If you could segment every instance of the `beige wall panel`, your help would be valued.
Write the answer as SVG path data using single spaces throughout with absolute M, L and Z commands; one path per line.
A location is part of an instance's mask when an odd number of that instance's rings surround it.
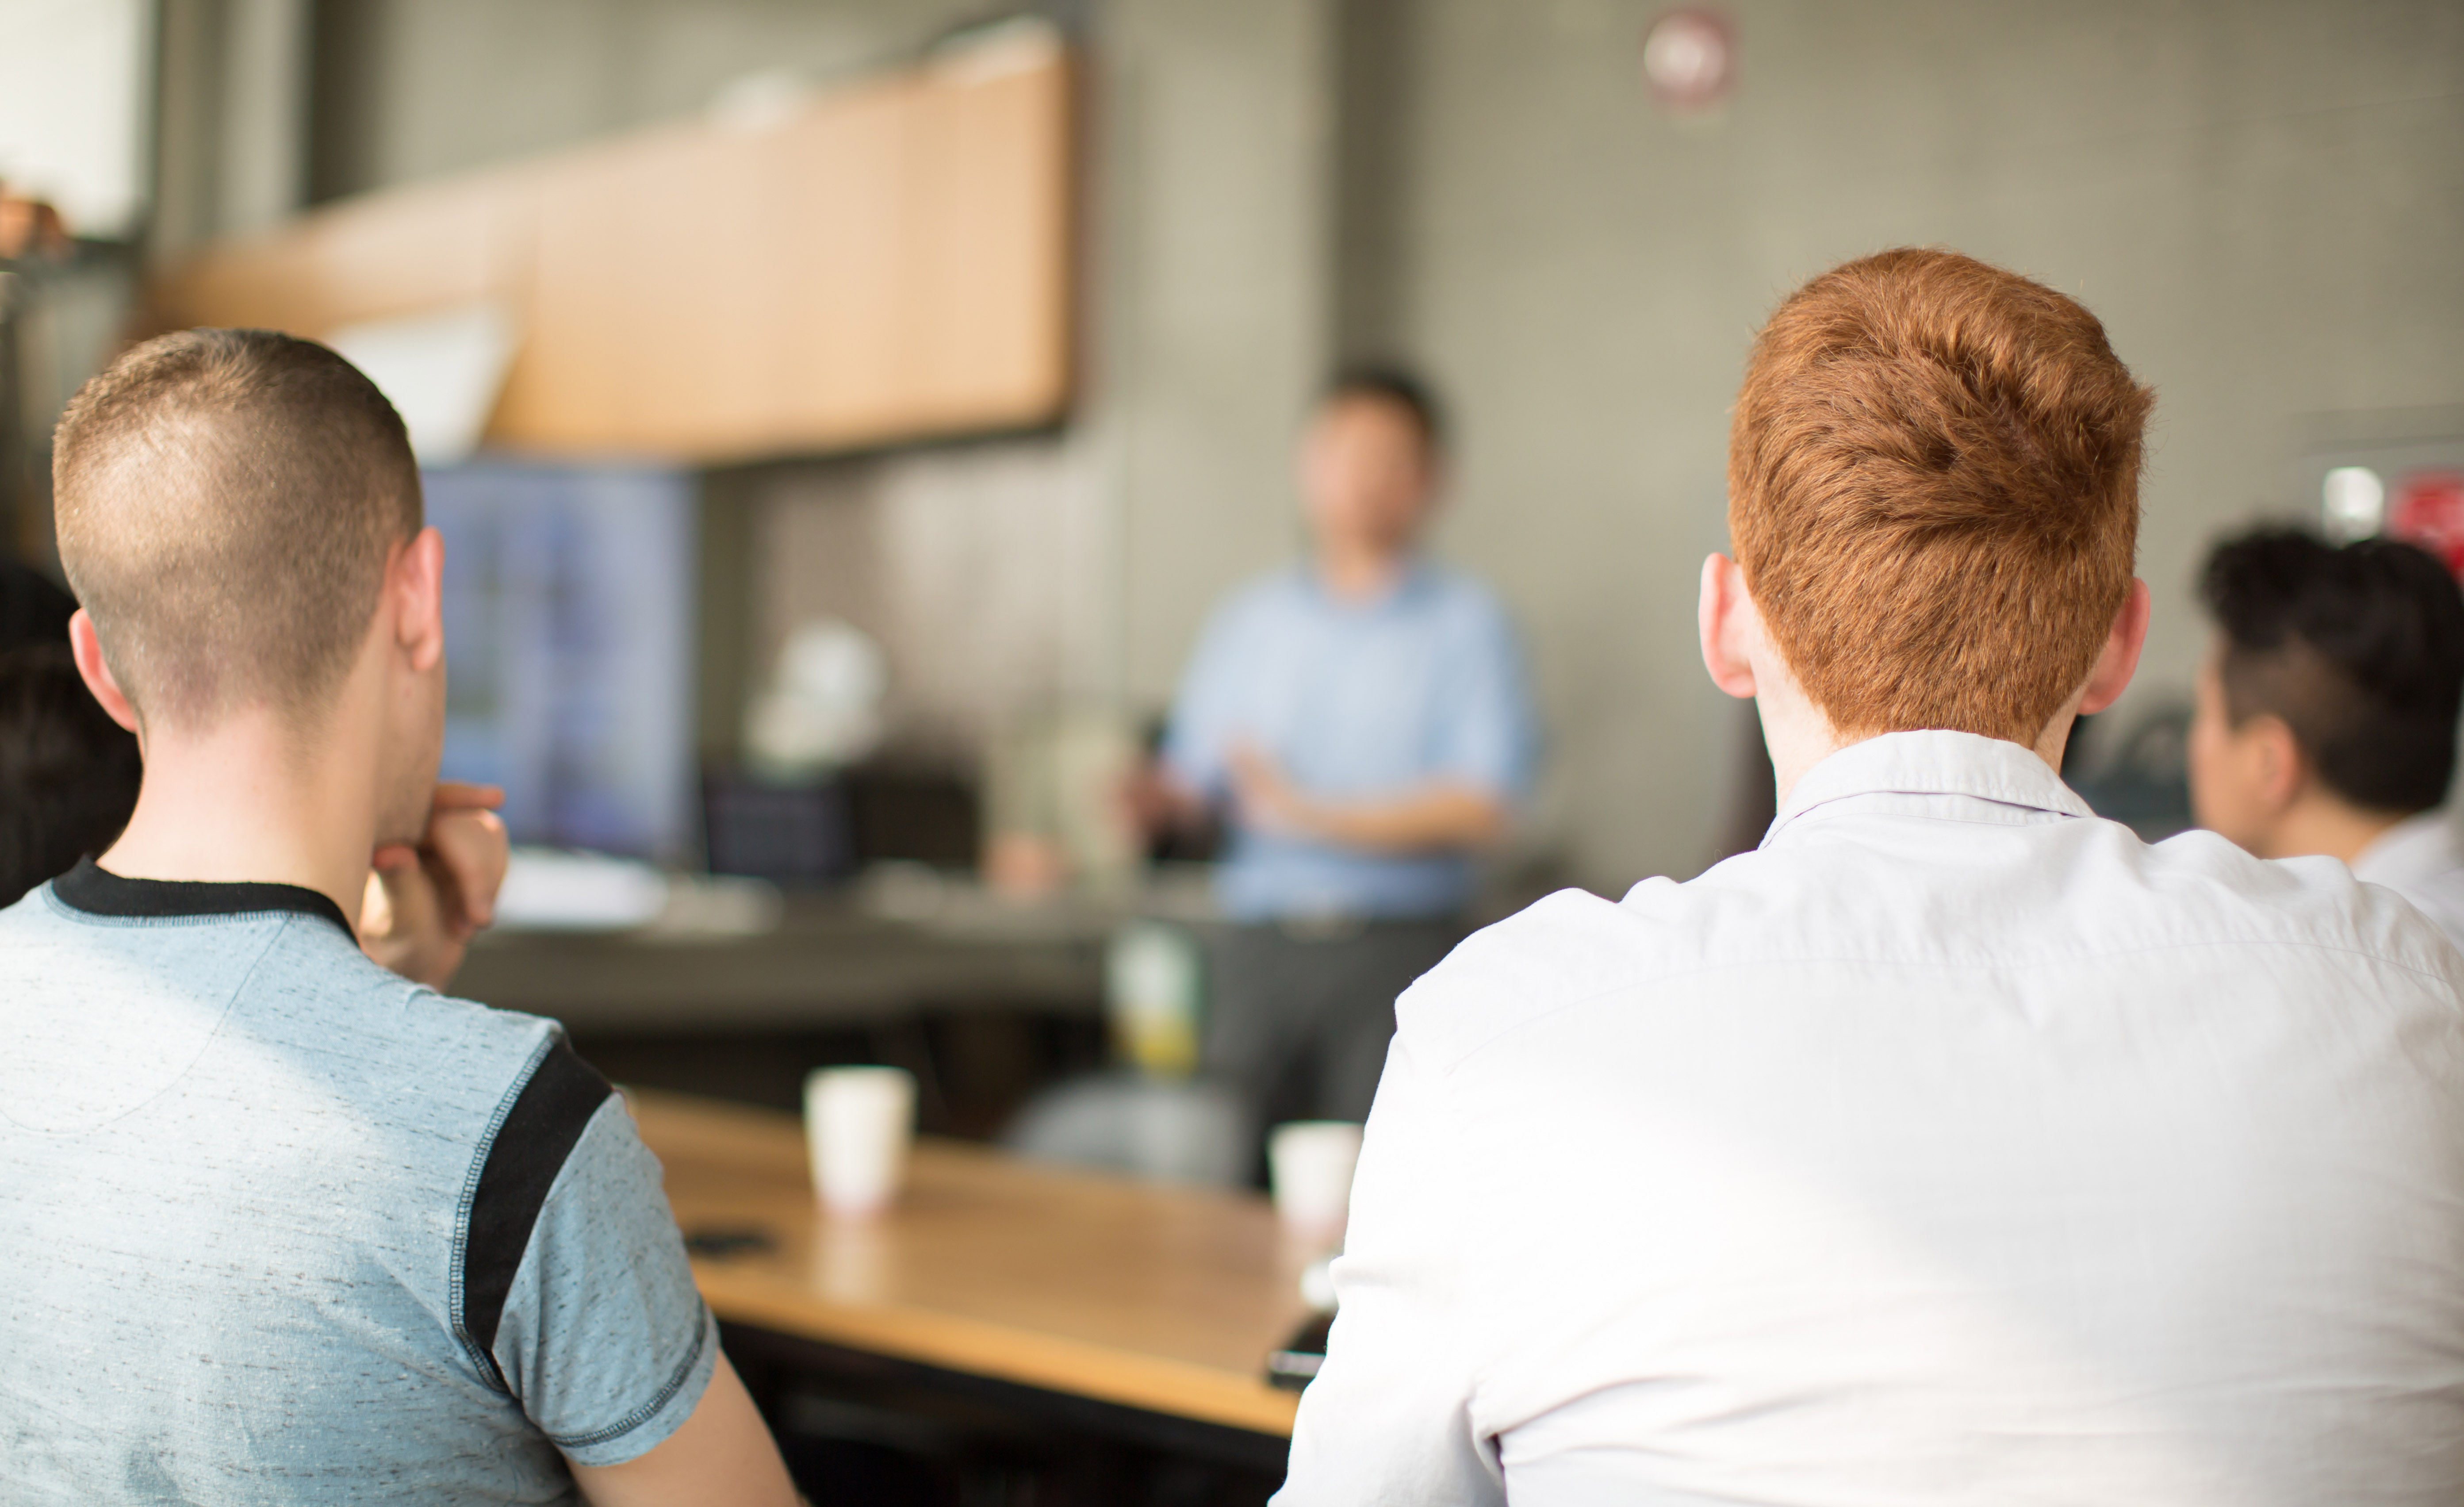
M 796 127 L 791 144 L 801 173 L 817 190 L 784 204 L 781 233 L 770 242 L 779 282 L 794 294 L 780 310 L 789 333 L 778 345 L 782 391 L 792 395 L 795 431 L 807 449 L 826 450 L 894 432 L 913 418 L 907 411 L 913 391 L 911 199 L 929 188 L 915 178 L 913 96 L 869 93 L 841 98 Z
M 1070 137 L 1067 62 L 1057 53 L 1026 65 L 975 70 L 948 62 L 850 87 L 759 129 L 698 122 L 645 132 L 485 175 L 385 192 L 310 216 L 269 235 L 217 246 L 164 282 L 156 301 L 177 322 L 267 323 L 315 336 L 345 323 L 498 296 L 520 319 L 522 344 L 488 432 L 493 443 L 525 452 L 714 461 L 826 451 L 1054 422 L 1069 402 Z
M 687 454 L 739 439 L 732 425 L 714 434 L 709 429 L 727 333 L 721 314 L 742 284 L 730 254 L 733 228 L 710 223 L 710 207 L 732 189 L 742 192 L 725 154 L 709 151 L 693 134 L 657 133 L 564 159 L 542 177 L 526 331 L 528 356 L 521 388 L 509 393 L 491 434 L 511 445 L 553 451 Z
M 915 182 L 931 188 L 913 201 L 915 350 L 920 389 L 957 411 L 1008 412 L 1023 423 L 1050 409 L 1054 375 L 1067 370 L 1067 117 L 1056 104 L 1048 75 L 1015 70 L 980 80 L 940 78 L 922 95 L 914 119 Z
M 469 301 L 507 287 L 527 260 L 532 174 L 515 168 L 405 189 L 337 208 L 276 231 L 223 243 L 160 282 L 152 292 L 155 308 L 165 324 L 257 325 L 314 337 L 339 325 Z

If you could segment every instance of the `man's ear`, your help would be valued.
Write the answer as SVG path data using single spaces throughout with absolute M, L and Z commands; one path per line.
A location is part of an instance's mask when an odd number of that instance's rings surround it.
M 412 669 L 425 673 L 441 662 L 445 649 L 442 623 L 442 576 L 443 543 L 437 529 L 429 526 L 406 543 L 396 546 L 388 561 L 385 586 L 395 642 L 408 655 Z
M 2309 784 L 2310 766 L 2289 724 L 2274 714 L 2260 713 L 2253 715 L 2234 734 L 2250 763 L 2256 797 L 2271 816 L 2279 814 L 2295 804 Z
M 1749 648 L 1759 628 L 1758 614 L 1746 587 L 1741 567 L 1722 554 L 1712 553 L 1704 563 L 1698 609 L 1698 629 L 1704 663 L 1714 684 L 1727 695 L 1741 698 L 1753 698 L 1757 690 Z
M 2134 578 L 2127 595 L 2109 631 L 2108 637 L 2088 680 L 2079 710 L 2081 715 L 2103 711 L 2119 698 L 2133 677 L 2145 641 L 2151 614 L 2151 595 L 2144 580 Z
M 140 731 L 135 707 L 119 686 L 105 659 L 93 620 L 81 607 L 74 612 L 69 625 L 70 641 L 77 670 L 98 702 L 118 724 L 132 732 Z

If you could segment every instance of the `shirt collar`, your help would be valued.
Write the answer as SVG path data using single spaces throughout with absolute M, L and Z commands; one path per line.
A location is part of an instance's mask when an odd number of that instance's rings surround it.
M 2448 828 L 2449 814 L 2443 808 L 2421 812 L 2398 822 L 2381 833 L 2354 860 L 2350 867 L 2356 877 L 2368 882 L 2398 884 L 2426 877 L 2456 867 L 2457 861 Z
M 1414 598 L 1423 587 L 1429 571 L 1424 558 L 1416 550 L 1406 557 L 1391 587 L 1374 598 L 1356 601 L 1340 598 L 1329 590 L 1313 558 L 1303 558 L 1293 567 L 1302 588 L 1311 602 L 1332 611 L 1365 616 L 1390 609 Z
M 1799 779 L 1763 841 L 1766 847 L 1787 825 L 1821 806 L 1866 794 L 1960 795 L 2071 816 L 2093 816 L 2093 811 L 2035 753 L 2013 742 L 1958 731 L 1928 730 L 1889 733 L 1855 743 L 1825 758 Z
M 52 895 L 68 909 L 95 916 L 130 919 L 172 919 L 246 916 L 288 912 L 328 920 L 356 942 L 356 934 L 340 907 L 328 896 L 303 887 L 280 883 L 172 881 L 126 877 L 102 870 L 89 857 L 52 882 Z

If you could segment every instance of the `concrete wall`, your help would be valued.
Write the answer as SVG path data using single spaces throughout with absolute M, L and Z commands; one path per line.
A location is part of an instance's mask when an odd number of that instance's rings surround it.
M 778 70 L 817 81 L 901 58 L 943 32 L 986 13 L 967 0 L 316 0 L 318 136 L 311 179 L 319 199 L 414 180 L 567 144 L 602 134 L 703 109 L 722 87 L 748 75 Z
M 903 752 L 964 766 L 1004 727 L 1060 703 L 1100 700 L 1099 678 L 1110 662 L 1105 498 L 1083 444 L 1035 440 L 980 444 L 840 462 L 765 467 L 750 488 L 750 549 L 742 576 L 753 596 L 746 660 L 756 674 L 773 662 L 789 628 L 809 617 L 833 616 L 853 623 L 884 645 L 891 683 L 885 715 Z M 735 730 L 724 697 L 703 728 L 705 744 L 725 748 Z
M 261 230 L 296 212 L 306 200 L 309 159 L 312 11 L 309 0 L 161 0 L 157 8 L 151 211 L 146 249 L 159 261 L 174 258 L 215 237 Z
M 1135 702 L 1165 701 L 1208 607 L 1226 587 L 1288 556 L 1299 541 L 1298 509 L 1288 460 L 1299 422 L 1331 355 L 1331 32 L 1328 0 L 1111 0 L 1102 12 L 1096 193 L 1102 235 L 1092 288 L 1099 339 L 1089 413 L 1119 491 L 1120 681 Z
M 2186 690 L 2204 634 L 2188 583 L 2211 536 L 2255 512 L 2316 508 L 2289 478 L 2316 414 L 2464 403 L 2464 10 L 2442 2 L 1956 4 L 1936 0 L 1741 0 L 1739 90 L 1719 119 L 1681 123 L 1655 111 L 1639 86 L 1639 43 L 1657 0 L 1413 0 L 1407 78 L 1388 84 L 1413 122 L 1397 247 L 1401 336 L 1453 391 L 1465 433 L 1446 552 L 1498 580 L 1533 639 L 1557 762 L 1546 818 L 1588 883 L 1613 890 L 1652 872 L 1690 873 L 1705 856 L 1734 758 L 1733 717 L 1703 678 L 1691 638 L 1700 556 L 1721 543 L 1726 415 L 1751 331 L 1786 290 L 1830 262 L 1897 243 L 1947 244 L 2027 272 L 2083 299 L 2104 321 L 2120 353 L 2160 394 L 2141 562 L 2159 602 L 2139 699 Z

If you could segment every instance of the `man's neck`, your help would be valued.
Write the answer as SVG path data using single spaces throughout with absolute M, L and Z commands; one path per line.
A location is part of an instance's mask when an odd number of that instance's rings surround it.
M 102 869 L 123 877 L 182 881 L 270 882 L 300 886 L 329 897 L 350 917 L 358 913 L 375 843 L 372 760 L 364 751 L 322 747 L 323 740 L 304 737 L 269 710 L 248 709 L 203 732 L 152 733 L 145 739 L 143 779 L 135 811 L 119 840 L 99 860 Z
M 1313 563 L 1319 580 L 1330 594 L 1342 601 L 1359 604 L 1377 600 L 1395 588 L 1408 566 L 1410 555 L 1408 548 L 1387 549 L 1365 545 L 1320 547 Z
M 2351 865 L 2385 833 L 2405 819 L 2404 813 L 2364 810 L 2314 789 L 2287 809 L 2267 839 L 2261 857 L 2277 858 L 2327 854 Z
M 1805 773 L 1836 752 L 1881 734 L 1842 735 L 1790 678 L 1783 678 L 1756 698 L 1774 771 L 1776 807 L 1784 809 L 1796 783 Z M 2058 775 L 2063 752 L 2076 716 L 2076 701 L 2051 720 L 2031 750 Z

